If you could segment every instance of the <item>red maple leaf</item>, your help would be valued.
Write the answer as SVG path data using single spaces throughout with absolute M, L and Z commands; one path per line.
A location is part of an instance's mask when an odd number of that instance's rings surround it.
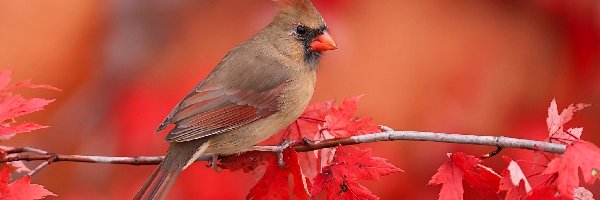
M 18 133 L 29 132 L 38 129 L 48 127 L 33 123 L 24 123 L 16 124 L 14 118 L 41 110 L 50 103 L 55 100 L 50 100 L 38 98 L 27 99 L 17 94 L 13 94 L 11 91 L 15 89 L 24 87 L 33 88 L 41 88 L 59 90 L 49 85 L 39 85 L 31 84 L 30 80 L 21 81 L 11 86 L 8 85 L 11 80 L 10 76 L 12 72 L 8 71 L 0 71 L 0 139 L 7 139 Z
M 497 199 L 501 198 L 497 194 L 500 178 L 501 177 L 491 169 L 480 164 L 481 160 L 477 157 L 460 152 L 450 154 L 450 160 L 441 166 L 436 173 L 431 179 L 428 184 L 431 185 L 443 185 L 439 194 L 439 199 L 463 199 L 463 196 L 466 195 L 464 190 L 463 181 L 468 184 L 471 192 L 468 196 L 472 198 L 491 199 Z
M 338 108 L 333 105 L 325 116 L 324 123 L 319 125 L 320 129 L 318 133 L 312 139 L 318 141 L 321 140 L 346 137 L 358 135 L 372 133 L 381 131 L 379 126 L 372 124 L 370 118 L 359 118 L 355 116 L 357 109 L 358 103 L 363 95 L 359 95 L 351 98 L 345 99 Z M 316 172 L 321 171 L 323 167 L 329 163 L 333 158 L 335 152 L 335 148 L 330 149 L 322 149 L 315 151 L 316 159 Z
M 359 95 L 348 99 L 345 99 L 342 103 L 339 108 L 332 107 L 325 117 L 324 128 L 333 136 L 338 138 L 378 132 L 381 130 L 378 125 L 371 124 L 372 118 L 358 118 L 354 116 L 356 112 L 358 103 L 363 95 Z
M 289 148 L 283 151 L 283 158 L 285 165 L 284 167 L 279 166 L 276 156 L 272 153 L 273 156 L 264 156 L 267 163 L 267 167 L 263 176 L 251 190 L 246 199 L 256 199 L 254 200 L 269 199 L 286 200 L 290 199 L 290 195 L 288 179 L 289 175 L 293 175 L 293 194 L 300 200 L 309 198 L 308 187 L 306 183 L 306 179 L 302 173 L 299 163 L 297 153 L 292 149 Z
M 567 146 L 565 153 L 561 156 L 551 161 L 543 172 L 543 174 L 552 175 L 561 195 L 563 195 L 569 198 L 573 198 L 575 190 L 579 185 L 579 169 L 581 169 L 585 182 L 593 185 L 600 176 L 600 148 L 589 142 L 581 140 L 577 140 Z
M 558 111 L 557 104 L 555 99 L 553 99 L 548 109 L 548 116 L 546 120 L 548 129 L 548 138 L 545 140 L 554 143 L 565 144 L 569 144 L 574 141 L 580 139 L 584 128 L 570 128 L 565 131 L 564 125 L 572 119 L 574 114 L 575 113 L 587 107 L 591 105 L 587 104 L 571 104 L 566 108 L 559 114 Z M 536 151 L 534 155 L 533 161 L 540 166 L 546 166 L 550 161 L 554 159 L 555 155 L 546 154 L 542 152 Z
M 314 178 L 314 185 L 311 190 L 311 195 L 316 195 L 326 190 L 328 199 L 380 199 L 371 193 L 368 189 L 357 182 L 359 180 L 379 180 L 381 176 L 384 176 L 399 172 L 402 172 L 402 170 L 389 163 L 384 158 L 373 157 L 371 149 L 358 150 L 352 147 L 338 147 L 337 151 L 330 165 L 323 168 L 322 172 Z
M 10 175 L 8 167 L 4 167 L 0 172 L 0 199 L 12 200 L 29 199 L 40 199 L 46 196 L 57 196 L 43 187 L 43 186 L 35 184 L 30 184 L 30 176 L 25 176 L 9 184 Z
M 506 169 L 502 172 L 502 178 L 500 182 L 499 191 L 506 191 L 506 195 L 505 199 L 512 199 L 517 200 L 526 198 L 528 194 L 532 189 L 525 175 L 521 169 L 517 162 L 514 161 L 507 157 L 504 158 L 509 162 L 509 164 Z
M 576 104 L 571 104 L 560 113 L 560 116 L 558 113 L 557 104 L 554 98 L 548 110 L 548 116 L 546 121 L 547 123 L 549 135 L 549 141 L 554 142 L 565 144 L 569 143 L 572 141 L 580 138 L 583 130 L 583 128 L 571 128 L 564 132 L 564 125 L 572 119 L 574 113 L 579 111 L 591 105 L 582 103 Z

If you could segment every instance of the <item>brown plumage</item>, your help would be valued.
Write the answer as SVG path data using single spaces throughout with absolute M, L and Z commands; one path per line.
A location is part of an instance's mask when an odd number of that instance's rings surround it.
M 228 155 L 244 151 L 281 130 L 295 120 L 307 106 L 314 90 L 316 79 L 316 70 L 321 52 L 336 49 L 336 44 L 328 33 L 328 29 L 321 16 L 309 0 L 277 0 L 280 10 L 271 23 L 248 40 L 231 51 L 202 82 L 197 85 L 172 111 L 161 124 L 157 131 L 163 130 L 170 124 L 176 125 L 165 138 L 171 143 L 164 161 L 158 167 L 134 199 L 163 199 L 179 174 L 202 154 Z

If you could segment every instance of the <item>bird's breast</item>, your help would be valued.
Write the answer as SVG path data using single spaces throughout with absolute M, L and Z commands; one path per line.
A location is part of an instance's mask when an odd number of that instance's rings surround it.
M 295 77 L 289 80 L 286 87 L 282 93 L 280 102 L 282 103 L 281 110 L 283 113 L 281 114 L 287 113 L 292 120 L 290 123 L 298 117 L 304 110 L 312 97 L 316 83 L 316 77 L 315 73 L 309 72 L 301 72 L 298 77 Z

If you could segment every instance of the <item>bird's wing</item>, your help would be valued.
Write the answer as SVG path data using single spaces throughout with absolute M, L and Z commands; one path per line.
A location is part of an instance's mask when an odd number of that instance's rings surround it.
M 286 85 L 289 77 L 279 62 L 263 57 L 255 57 L 241 62 L 231 61 L 226 64 L 234 64 L 239 67 L 222 68 L 216 68 L 212 77 L 200 84 L 176 106 L 159 127 L 158 132 L 171 124 L 175 124 L 175 128 L 165 137 L 168 142 L 185 142 L 233 130 L 270 115 L 280 110 L 281 103 L 279 98 Z M 236 70 L 227 72 L 234 78 L 215 80 L 226 77 L 218 75 L 224 74 L 225 70 Z M 255 67 L 259 65 L 264 67 Z

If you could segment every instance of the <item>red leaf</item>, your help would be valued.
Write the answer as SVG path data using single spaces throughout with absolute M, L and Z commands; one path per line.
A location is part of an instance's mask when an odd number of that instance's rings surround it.
M 565 153 L 561 156 L 551 161 L 548 166 L 544 171 L 543 174 L 552 175 L 556 175 L 556 179 L 555 181 L 558 187 L 559 192 L 566 197 L 573 198 L 575 189 L 579 186 L 579 168 L 583 172 L 583 176 L 586 183 L 592 184 L 600 177 L 600 148 L 589 142 L 581 140 L 577 140 L 567 146 Z
M 329 113 L 325 117 L 325 122 L 324 127 L 328 130 L 330 134 L 337 138 L 377 132 L 380 131 L 379 126 L 371 124 L 371 118 L 356 118 L 355 114 L 357 110 L 357 106 L 360 99 L 363 95 L 360 95 L 344 100 L 339 108 L 332 107 Z
M 9 167 L 4 166 L 0 171 L 0 197 L 4 197 L 4 196 L 9 194 L 10 192 L 9 184 L 10 176 L 10 171 Z
M 404 171 L 387 162 L 385 158 L 375 157 L 372 156 L 372 149 L 356 150 L 352 150 L 352 147 L 347 148 L 338 149 L 335 155 L 337 159 L 334 160 L 337 162 L 343 162 L 344 167 L 348 172 L 353 174 L 357 179 L 362 180 L 372 180 L 379 181 L 381 176 L 386 176 L 395 173 Z
M 41 84 L 33 84 L 30 79 L 20 81 L 16 83 L 12 86 L 8 86 L 11 80 L 10 76 L 11 76 L 12 72 L 7 70 L 0 70 L 0 91 L 4 91 L 5 92 L 16 89 L 25 87 L 35 89 L 48 89 L 52 90 L 61 91 L 61 90 L 55 87 L 49 85 Z
M 10 178 L 10 175 L 8 167 L 4 167 L 0 172 L 0 199 L 14 200 L 27 199 L 41 199 L 47 196 L 57 196 L 51 192 L 47 190 L 42 186 L 37 184 L 30 184 L 30 176 L 25 176 L 11 183 L 7 183 Z
M 0 136 L 5 138 L 0 138 L 1 139 L 7 139 L 13 135 L 17 133 L 29 132 L 38 129 L 47 127 L 38 124 L 30 123 L 15 124 L 14 118 L 20 116 L 24 115 L 29 114 L 36 111 L 42 110 L 45 106 L 54 101 L 55 100 L 48 100 L 35 98 L 31 99 L 24 99 L 18 95 L 12 96 L 0 96 L 0 122 L 3 124 L 0 124 Z
M 13 134 L 20 133 L 24 133 L 33 131 L 39 129 L 43 128 L 47 128 L 49 126 L 38 125 L 40 124 L 28 123 L 21 123 L 23 124 L 19 124 L 7 127 L 0 125 L 0 140 L 6 140 L 15 135 Z
M 347 99 L 344 100 L 339 108 L 332 107 L 330 111 L 325 118 L 326 127 L 331 130 L 335 134 L 336 130 L 342 132 L 352 119 L 357 109 L 357 105 L 362 95 L 358 96 Z M 339 137 L 351 136 L 347 133 L 338 133 L 333 135 Z
M 59 91 L 63 91 L 53 86 L 44 84 L 35 84 L 31 83 L 31 79 L 27 79 L 27 80 L 20 81 L 16 83 L 15 83 L 13 87 L 6 89 L 8 90 L 12 90 L 25 87 L 33 89 L 45 89 Z
M 293 176 L 294 185 L 293 188 L 293 192 L 296 197 L 296 199 L 309 199 L 310 195 L 309 191 L 311 186 L 309 180 L 302 172 L 297 153 L 293 150 L 289 150 L 292 152 L 290 156 L 290 157 L 285 158 L 284 156 L 284 161 L 285 161 L 287 166 L 289 162 L 289 168 L 290 172 Z
M 399 172 L 402 172 L 402 170 L 387 162 L 384 158 L 372 157 L 372 149 L 358 150 L 351 147 L 338 147 L 331 165 L 324 167 L 322 172 L 314 178 L 314 184 L 310 194 L 315 195 L 325 190 L 327 194 L 328 199 L 380 199 L 372 194 L 368 189 L 357 182 L 359 180 L 379 180 L 380 177 Z
M 312 119 L 314 121 L 318 121 L 323 122 L 327 114 L 333 106 L 334 100 L 327 100 L 327 101 L 320 103 L 315 103 L 308 106 L 300 118 L 303 118 L 308 120 Z
M 41 110 L 50 103 L 55 100 L 49 100 L 37 98 L 26 99 L 17 94 L 16 96 L 9 91 L 21 87 L 37 88 L 56 89 L 56 88 L 46 85 L 37 85 L 31 84 L 29 80 L 19 82 L 13 86 L 7 86 L 11 79 L 10 78 L 10 71 L 0 71 L 0 139 L 8 139 L 17 133 L 30 132 L 30 131 L 47 127 L 38 124 L 30 123 L 15 124 L 14 118 Z
M 574 113 L 579 111 L 591 105 L 587 104 L 571 104 L 560 113 L 560 116 L 558 113 L 557 104 L 554 98 L 548 110 L 548 117 L 546 121 L 547 123 L 550 141 L 565 144 L 569 143 L 574 140 L 579 139 L 582 133 L 582 128 L 570 129 L 566 132 L 564 130 L 564 125 L 571 120 Z
M 16 95 L 12 96 L 0 96 L 0 121 L 4 121 L 9 120 L 16 117 L 32 113 L 38 111 L 43 110 L 44 106 L 45 106 L 54 101 L 55 100 L 49 100 L 37 98 L 27 99 L 22 98 L 20 95 Z
M 499 197 L 496 193 L 499 184 L 500 176 L 498 175 L 489 168 L 479 164 L 481 161 L 479 158 L 460 152 L 450 154 L 450 160 L 441 166 L 435 175 L 430 179 L 429 185 L 436 185 L 443 184 L 439 195 L 439 199 L 462 199 L 465 192 L 463 185 L 463 181 L 469 184 L 470 188 L 473 188 L 474 193 L 469 195 L 476 197 L 486 199 L 498 199 Z
M 285 200 L 290 199 L 288 176 L 293 175 L 294 184 L 293 188 L 293 192 L 297 199 L 307 199 L 309 198 L 307 186 L 305 182 L 305 178 L 302 173 L 298 161 L 298 154 L 292 149 L 286 149 L 284 152 L 284 161 L 286 165 L 284 168 L 279 166 L 275 157 L 267 157 L 267 168 L 263 176 L 251 190 L 246 199 L 280 199 Z
M 516 199 L 514 200 L 522 199 L 526 199 L 527 195 L 532 189 L 525 175 L 518 164 L 514 161 L 507 157 L 505 158 L 509 163 L 508 167 L 502 172 L 502 179 L 500 183 L 499 190 L 502 191 L 507 191 L 506 199 Z
M 370 118 L 357 118 L 355 115 L 358 103 L 362 95 L 360 95 L 344 100 L 338 109 L 333 105 L 325 117 L 325 122 L 320 125 L 322 127 L 319 133 L 313 137 L 313 140 L 321 140 L 345 137 L 369 133 L 379 132 L 380 130 L 379 126 L 372 124 Z M 316 151 L 316 165 L 317 167 L 316 172 L 321 171 L 321 168 L 329 163 L 333 158 L 335 152 L 335 148 L 333 149 L 322 149 Z
M 463 181 L 467 183 L 469 187 L 465 188 L 465 199 L 500 199 L 500 196 L 498 194 L 499 183 L 502 177 L 492 170 L 492 169 L 481 164 L 477 164 L 471 171 L 465 171 L 465 176 Z
M 458 166 L 460 165 L 464 167 L 473 168 L 480 160 L 472 156 L 467 156 L 463 153 L 459 152 L 451 155 L 449 161 L 445 163 L 439 168 L 437 172 L 431 179 L 428 184 L 431 185 L 437 185 L 442 184 L 441 190 L 439 194 L 439 199 L 462 199 L 464 191 L 462 185 L 464 173 L 464 169 Z M 463 159 L 458 160 L 459 156 Z M 457 158 L 456 161 L 452 158 Z

